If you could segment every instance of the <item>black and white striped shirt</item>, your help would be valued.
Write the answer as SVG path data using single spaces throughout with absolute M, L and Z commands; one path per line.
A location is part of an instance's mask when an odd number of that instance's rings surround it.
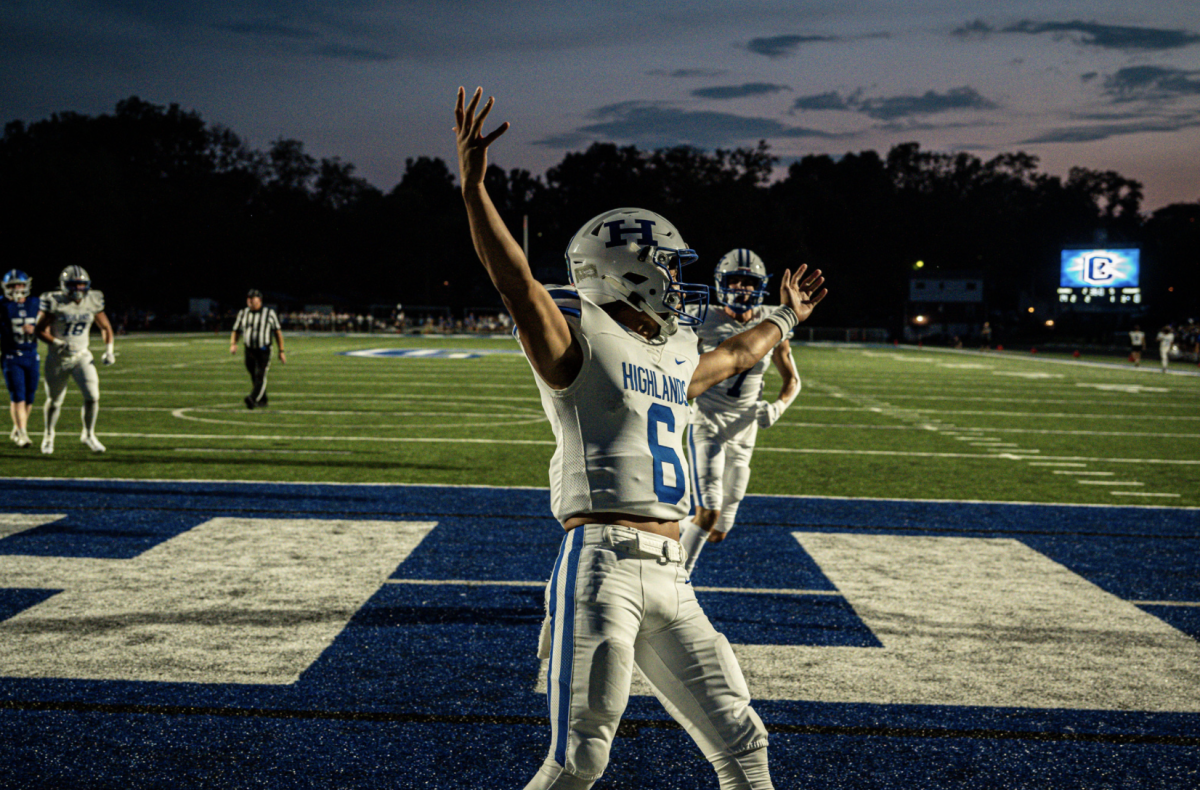
M 271 345 L 274 330 L 280 329 L 281 325 L 276 313 L 272 308 L 264 307 L 256 312 L 248 307 L 239 311 L 233 327 L 233 332 L 241 331 L 245 346 L 251 348 L 266 348 Z

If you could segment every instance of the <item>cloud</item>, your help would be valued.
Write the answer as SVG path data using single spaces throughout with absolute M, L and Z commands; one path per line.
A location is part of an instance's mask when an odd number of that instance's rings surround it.
M 1111 76 L 1105 78 L 1104 91 L 1117 102 L 1125 102 L 1137 100 L 1168 100 L 1179 97 L 1200 95 L 1200 71 L 1190 71 L 1152 66 L 1135 66 L 1121 69 Z
M 788 126 L 770 118 L 740 116 L 728 113 L 686 110 L 659 103 L 628 101 L 599 108 L 588 114 L 595 122 L 572 131 L 537 140 L 537 144 L 555 148 L 577 147 L 595 140 L 616 141 L 652 148 L 688 145 L 704 148 L 730 147 L 760 139 L 781 138 L 835 138 L 839 135 L 808 128 Z
M 727 73 L 723 70 L 695 68 L 677 69 L 670 71 L 658 69 L 647 72 L 648 75 L 655 76 L 665 76 L 673 78 L 711 78 L 720 76 Z
M 962 38 L 983 38 L 988 36 L 996 30 L 982 20 L 977 19 L 952 31 L 952 35 Z
M 1038 22 L 1023 20 L 1002 30 L 1003 32 L 1036 35 L 1051 33 L 1056 39 L 1074 37 L 1083 44 L 1109 49 L 1128 50 L 1162 50 L 1182 48 L 1200 42 L 1200 35 L 1186 30 L 1172 30 L 1156 28 L 1106 25 L 1090 22 L 1075 21 L 1065 22 Z
M 843 97 L 837 91 L 818 94 L 797 98 L 793 104 L 792 110 L 811 111 L 834 110 L 849 110 L 853 109 Z
M 1200 127 L 1200 113 L 1191 113 L 1169 118 L 1141 118 L 1128 123 L 1105 123 L 1065 127 L 1051 130 L 1031 138 L 1019 142 L 1018 144 L 1066 143 L 1093 142 L 1126 135 L 1159 132 L 1175 132 L 1189 128 Z
M 863 98 L 859 90 L 844 99 L 840 94 L 833 92 L 798 98 L 793 105 L 793 110 L 845 110 L 859 112 L 877 120 L 890 121 L 901 118 L 965 110 L 986 110 L 997 109 L 998 105 L 984 97 L 972 88 L 964 86 L 941 93 L 932 90 L 918 96 L 912 95 L 872 98 Z
M 715 86 L 697 89 L 692 91 L 692 95 L 701 98 L 724 100 L 769 94 L 792 90 L 787 86 L 758 82 L 732 86 Z
M 772 58 L 778 58 L 792 54 L 802 44 L 809 43 L 838 41 L 833 37 L 814 35 L 781 35 L 772 37 L 761 37 L 751 39 L 746 46 L 749 51 Z

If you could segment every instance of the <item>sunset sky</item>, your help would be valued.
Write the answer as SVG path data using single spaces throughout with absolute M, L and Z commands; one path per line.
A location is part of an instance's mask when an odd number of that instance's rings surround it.
M 927 150 L 972 153 L 982 158 L 1019 149 L 1040 157 L 1042 171 L 1064 176 L 1071 165 L 1114 171 L 1145 184 L 1145 209 L 1200 199 L 1200 15 L 1194 0 L 1055 2 L 892 0 L 793 2 L 531 2 L 351 0 L 9 0 L 0 7 L 0 120 L 34 121 L 64 110 L 98 115 L 132 94 L 156 104 L 177 103 L 233 130 L 258 149 L 281 137 L 301 139 L 310 154 L 353 162 L 368 181 L 387 191 L 400 179 L 406 158 L 424 155 L 453 159 L 451 127 L 454 92 L 460 84 L 498 97 L 493 119 L 513 123 L 493 154 L 495 164 L 539 173 L 596 139 L 651 148 L 685 143 L 708 149 L 769 143 L 783 165 L 810 152 L 837 155 L 915 141 Z

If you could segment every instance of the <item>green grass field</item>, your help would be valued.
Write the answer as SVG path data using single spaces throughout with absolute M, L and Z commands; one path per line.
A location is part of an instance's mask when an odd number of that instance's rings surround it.
M 226 335 L 156 335 L 119 338 L 117 366 L 100 369 L 102 397 L 98 433 L 109 452 L 96 457 L 77 441 L 79 394 L 72 386 L 59 427 L 56 454 L 44 457 L 36 448 L 43 425 L 41 393 L 30 427 L 36 446 L 24 451 L 7 442 L 0 446 L 0 476 L 324 482 L 428 483 L 544 487 L 553 441 L 526 361 L 516 353 L 491 353 L 472 359 L 355 358 L 338 352 L 378 348 L 481 349 L 493 352 L 517 351 L 511 339 L 288 336 L 289 364 L 271 366 L 269 409 L 248 411 L 241 400 L 250 387 L 240 354 L 229 355 Z M 767 494 L 1200 507 L 1200 376 L 1159 374 L 1154 360 L 1141 370 L 1014 354 L 799 345 L 795 354 L 804 390 L 780 423 L 759 435 L 749 492 Z M 775 397 L 779 378 L 767 379 L 767 395 Z

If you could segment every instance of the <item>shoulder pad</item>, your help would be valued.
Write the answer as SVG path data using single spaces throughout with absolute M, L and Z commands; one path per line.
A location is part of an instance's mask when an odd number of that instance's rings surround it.
M 547 285 L 547 290 L 561 312 L 565 315 L 576 318 L 581 317 L 581 297 L 575 287 L 570 285 L 563 286 Z

